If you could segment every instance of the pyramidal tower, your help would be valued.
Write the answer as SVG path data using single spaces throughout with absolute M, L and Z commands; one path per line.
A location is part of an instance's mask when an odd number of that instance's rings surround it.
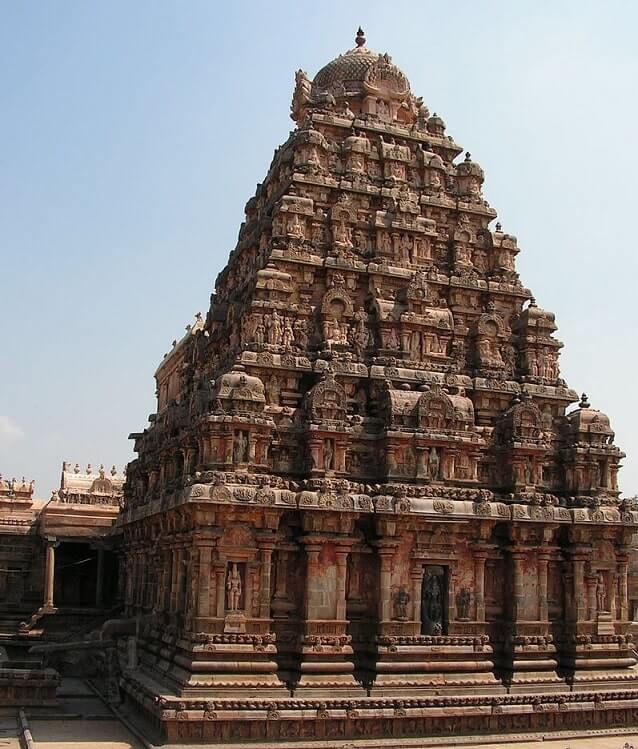
M 217 280 L 206 317 L 199 315 L 156 370 L 158 406 L 144 431 L 132 435 L 138 457 L 129 465 L 121 519 L 126 613 L 138 620 L 136 667 L 125 670 L 121 682 L 131 707 L 167 740 L 190 741 L 376 738 L 622 724 L 638 718 L 627 592 L 628 545 L 638 520 L 633 504 L 618 497 L 617 472 L 622 458 L 608 418 L 561 380 L 554 314 L 539 307 L 516 273 L 517 239 L 502 228 L 482 194 L 484 171 L 447 133 L 444 121 L 412 93 L 408 79 L 387 54 L 372 52 L 359 29 L 355 46 L 310 77 L 298 70 L 290 114 L 296 124 L 247 206 L 236 247 Z

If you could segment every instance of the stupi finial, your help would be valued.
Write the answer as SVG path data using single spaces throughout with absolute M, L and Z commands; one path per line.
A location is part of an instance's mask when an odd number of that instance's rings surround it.
M 361 26 L 359 26 L 355 40 L 357 47 L 362 47 L 366 44 L 366 39 L 364 35 L 364 31 L 362 30 Z
M 471 161 L 471 153 L 468 151 L 466 151 L 465 156 L 465 161 Z
M 581 398 L 579 405 L 580 408 L 589 408 L 590 406 L 586 393 L 582 393 Z

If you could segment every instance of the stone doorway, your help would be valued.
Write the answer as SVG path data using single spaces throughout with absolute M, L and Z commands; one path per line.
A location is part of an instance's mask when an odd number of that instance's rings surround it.
M 422 586 L 421 608 L 422 634 L 436 636 L 448 634 L 448 596 L 449 576 L 447 567 L 436 565 L 425 565 Z
M 55 555 L 55 586 L 54 601 L 56 606 L 86 608 L 98 608 L 112 606 L 116 596 L 117 562 L 112 552 L 97 548 L 87 543 L 69 542 L 60 542 Z M 102 579 L 98 585 L 98 575 Z M 103 561 L 98 560 L 101 554 Z

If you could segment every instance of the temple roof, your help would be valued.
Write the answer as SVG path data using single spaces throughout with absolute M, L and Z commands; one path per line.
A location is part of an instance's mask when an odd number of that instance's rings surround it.
M 356 47 L 340 55 L 319 70 L 312 83 L 314 92 L 328 91 L 338 96 L 341 91 L 346 95 L 372 93 L 378 88 L 394 89 L 395 95 L 407 95 L 410 90 L 410 84 L 406 76 L 392 61 L 388 54 L 380 54 L 371 50 L 365 46 L 366 40 L 360 27 L 356 37 Z
M 63 465 L 60 492 L 64 495 L 116 495 L 121 493 L 125 478 L 124 474 L 118 473 L 114 465 L 108 472 L 108 476 L 102 464 L 96 473 L 89 464 L 83 473 L 78 464 L 73 465 L 69 462 L 64 461 Z

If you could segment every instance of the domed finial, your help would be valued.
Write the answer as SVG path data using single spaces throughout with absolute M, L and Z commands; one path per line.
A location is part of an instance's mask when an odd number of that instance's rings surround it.
M 531 296 L 533 297 L 530 297 L 529 306 L 531 307 L 535 307 L 537 306 L 535 297 Z
M 465 160 L 466 162 L 471 161 L 471 153 L 468 151 L 466 151 L 465 156 Z
M 357 47 L 362 47 L 366 44 L 366 39 L 364 35 L 364 32 L 360 26 L 359 26 L 355 40 Z
M 500 222 L 497 222 L 496 225 L 496 230 L 497 232 L 501 232 L 502 228 L 502 226 Z
M 580 409 L 581 408 L 589 408 L 590 406 L 587 396 L 584 392 L 581 396 L 581 400 L 579 404 Z

